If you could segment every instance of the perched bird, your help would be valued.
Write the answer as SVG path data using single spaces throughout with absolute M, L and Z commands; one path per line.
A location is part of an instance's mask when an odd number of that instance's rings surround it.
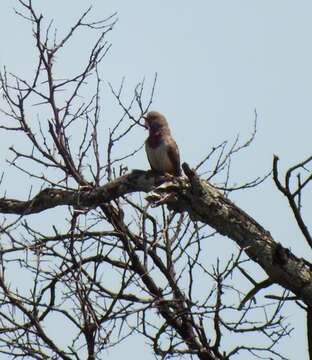
M 148 160 L 153 171 L 163 174 L 168 173 L 175 176 L 181 176 L 180 159 L 178 147 L 175 141 L 172 137 L 166 118 L 160 113 L 155 111 L 151 111 L 143 116 L 145 120 L 145 125 L 149 131 L 149 135 L 145 142 L 145 147 Z

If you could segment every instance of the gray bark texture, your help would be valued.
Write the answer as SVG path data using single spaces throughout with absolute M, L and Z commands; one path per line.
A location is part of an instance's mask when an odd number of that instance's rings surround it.
M 186 177 L 168 179 L 163 176 L 156 176 L 152 173 L 139 170 L 134 170 L 130 173 L 97 188 L 90 186 L 82 187 L 76 190 L 46 189 L 37 194 L 34 198 L 27 201 L 22 201 L 4 198 L 0 199 L 0 212 L 13 214 L 24 215 L 36 213 L 62 205 L 71 205 L 77 207 L 97 207 L 127 194 L 138 192 L 148 192 L 146 199 L 156 206 L 160 204 L 167 204 L 169 208 L 179 212 L 187 212 L 193 220 L 200 221 L 212 227 L 219 233 L 233 240 L 250 258 L 261 266 L 267 274 L 272 282 L 278 284 L 291 291 L 308 306 L 312 307 L 312 277 L 311 264 L 305 260 L 297 257 L 290 251 L 274 240 L 269 232 L 264 229 L 261 225 L 227 198 L 209 182 L 202 180 L 186 165 L 184 169 Z

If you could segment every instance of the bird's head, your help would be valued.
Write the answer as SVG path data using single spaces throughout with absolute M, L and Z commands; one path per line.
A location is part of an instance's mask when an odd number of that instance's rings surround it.
M 145 125 L 148 130 L 152 133 L 156 133 L 163 130 L 169 130 L 167 121 L 164 115 L 156 111 L 151 111 L 143 115 L 143 117 L 145 120 Z

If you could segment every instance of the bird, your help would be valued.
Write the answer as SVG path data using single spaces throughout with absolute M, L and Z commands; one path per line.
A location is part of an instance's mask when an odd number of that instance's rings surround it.
M 149 135 L 145 142 L 145 148 L 148 160 L 152 170 L 161 174 L 169 174 L 177 177 L 181 175 L 180 158 L 178 146 L 173 138 L 172 138 L 168 123 L 164 115 L 156 111 L 151 111 L 143 115 L 145 122 L 145 126 L 149 131 Z

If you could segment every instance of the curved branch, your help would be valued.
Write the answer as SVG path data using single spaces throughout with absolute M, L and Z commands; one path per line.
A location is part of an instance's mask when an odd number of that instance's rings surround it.
M 184 177 L 165 182 L 166 176 L 156 176 L 152 173 L 139 170 L 135 170 L 128 174 L 97 188 L 83 187 L 77 190 L 45 189 L 32 199 L 28 201 L 23 201 L 1 198 L 0 203 L 0 213 L 11 213 L 21 215 L 37 213 L 61 205 L 71 205 L 77 207 L 95 207 L 111 201 L 127 194 L 141 191 L 145 193 L 155 189 L 147 198 L 156 205 L 166 203 L 170 208 L 180 212 L 187 211 L 192 219 L 208 224 L 220 233 L 235 241 L 247 254 L 251 259 L 259 264 L 267 273 L 271 281 L 278 284 L 291 291 L 309 306 L 312 306 L 312 265 L 305 260 L 297 257 L 289 250 L 285 248 L 274 240 L 269 232 L 265 229 L 250 216 L 225 197 L 214 187 L 206 181 L 199 178 L 188 166 L 184 164 L 184 170 L 188 178 Z M 163 184 L 155 188 L 159 183 Z
M 152 173 L 139 170 L 133 170 L 130 174 L 120 177 L 113 181 L 109 182 L 103 186 L 94 188 L 90 185 L 81 187 L 76 190 L 68 190 L 52 188 L 47 188 L 43 190 L 31 199 L 27 201 L 23 201 L 14 199 L 0 198 L 0 213 L 23 215 L 27 215 L 37 213 L 63 205 L 70 205 L 76 207 L 89 207 L 94 208 L 98 206 L 111 201 L 129 193 L 137 192 L 141 191 L 148 192 L 153 189 L 158 182 L 164 181 L 164 177 L 155 177 Z
M 288 202 L 296 220 L 298 226 L 303 235 L 311 248 L 312 248 L 312 237 L 303 219 L 300 211 L 300 207 L 297 206 L 295 200 L 295 196 L 299 195 L 303 187 L 307 182 L 311 180 L 311 176 L 307 179 L 303 186 L 299 186 L 299 188 L 293 193 L 291 192 L 290 187 L 290 179 L 292 172 L 296 169 L 301 166 L 302 167 L 307 162 L 311 160 L 311 157 L 305 161 L 301 163 L 294 166 L 287 171 L 285 178 L 285 186 L 282 185 L 278 177 L 278 157 L 274 155 L 273 162 L 273 179 L 277 187 L 287 198 Z

